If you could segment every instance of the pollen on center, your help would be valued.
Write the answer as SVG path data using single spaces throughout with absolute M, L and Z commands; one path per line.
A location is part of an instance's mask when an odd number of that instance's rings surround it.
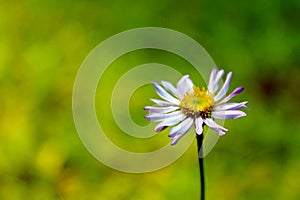
M 193 117 L 197 117 L 208 118 L 211 116 L 211 112 L 213 107 L 213 99 L 212 97 L 205 88 L 200 88 L 196 86 L 193 86 L 194 93 L 186 93 L 184 97 L 181 101 L 180 106 L 183 113 L 188 116 Z

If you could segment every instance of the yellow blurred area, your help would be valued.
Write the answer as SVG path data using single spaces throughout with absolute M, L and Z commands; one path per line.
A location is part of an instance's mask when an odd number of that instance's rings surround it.
M 43 145 L 41 149 L 40 149 L 36 159 L 36 164 L 38 172 L 42 174 L 42 176 L 44 176 L 48 178 L 55 178 L 59 176 L 60 175 L 60 171 L 63 166 L 64 159 L 63 152 L 57 148 L 54 144 L 48 144 L 48 143 Z
M 154 172 L 142 174 L 132 174 L 117 171 L 106 166 L 92 156 L 81 141 L 74 125 L 72 110 L 72 94 L 74 80 L 81 64 L 94 47 L 109 37 L 125 30 L 140 27 L 151 26 L 168 28 L 184 33 L 199 42 L 208 52 L 219 68 L 224 68 L 226 72 L 234 71 L 230 91 L 241 84 L 246 90 L 239 96 L 235 97 L 235 101 L 249 100 L 249 109 L 245 118 L 226 122 L 225 127 L 229 129 L 228 134 L 220 138 L 214 149 L 205 159 L 206 199 L 213 200 L 285 199 L 294 200 L 300 199 L 300 163 L 299 88 L 300 84 L 299 67 L 299 0 L 250 1 L 179 1 L 159 0 L 130 2 L 124 1 L 68 1 L 47 0 L 42 2 L 34 0 L 22 0 L 20 1 L 1 1 L 0 12 L 0 200 L 39 199 L 59 199 L 140 200 L 199 199 L 200 189 L 197 155 L 195 141 L 189 148 L 176 162 L 169 166 Z M 109 98 L 116 83 L 121 76 L 135 66 L 152 62 L 168 65 L 183 73 L 190 73 L 198 85 L 203 83 L 187 61 L 172 53 L 153 49 L 145 49 L 128 53 L 118 59 L 104 72 L 105 76 L 99 82 L 95 99 L 95 106 L 98 118 L 101 117 L 103 128 L 109 133 L 108 137 L 120 147 L 133 152 L 145 152 L 157 149 L 169 143 L 168 130 L 162 132 L 149 139 L 134 139 L 123 133 L 114 121 L 110 107 L 111 103 Z M 157 97 L 152 86 L 146 85 L 133 93 L 129 108 L 133 121 L 140 125 L 146 125 L 143 107 L 151 103 L 148 97 Z M 101 141 L 94 141 L 96 145 L 101 145 Z

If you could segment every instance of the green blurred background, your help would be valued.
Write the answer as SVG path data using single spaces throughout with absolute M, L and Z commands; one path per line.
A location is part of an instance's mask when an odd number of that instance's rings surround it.
M 205 159 L 207 199 L 225 200 L 230 199 L 300 199 L 300 116 L 299 101 L 300 97 L 299 52 L 300 41 L 299 34 L 299 18 L 300 0 L 248 1 L 197 1 L 193 0 L 188 2 L 164 0 L 144 1 L 69 1 L 48 0 L 6 1 L 0 0 L 0 176 L 0 199 L 121 199 L 130 200 L 199 199 L 199 187 L 197 158 L 195 142 L 182 157 L 173 164 L 161 170 L 146 174 L 129 174 L 116 171 L 105 166 L 91 156 L 81 142 L 75 128 L 72 116 L 72 89 L 77 71 L 88 53 L 99 43 L 109 37 L 122 31 L 138 27 L 151 26 L 170 28 L 184 33 L 198 41 L 209 53 L 219 68 L 234 72 L 231 90 L 240 85 L 244 85 L 245 91 L 235 100 L 248 100 L 250 109 L 246 118 L 226 122 L 225 126 L 230 130 L 227 135 L 221 138 L 213 150 Z M 108 76 L 102 80 L 107 86 L 97 93 L 97 112 L 101 113 L 113 86 L 119 77 L 133 66 L 149 62 L 157 62 L 176 67 L 184 72 L 190 66 L 177 56 L 154 50 L 146 50 L 131 53 L 122 57 L 106 72 Z M 136 123 L 145 124 L 142 107 L 150 103 L 148 98 L 155 95 L 152 86 L 147 86 L 134 93 L 135 104 L 131 104 L 131 112 Z M 117 137 L 121 147 L 134 151 L 134 147 L 125 144 L 136 144 L 136 151 L 145 150 L 136 141 L 132 142 L 128 137 Z M 117 135 L 121 134 L 108 112 L 105 127 Z M 169 143 L 166 131 L 157 136 L 160 142 Z M 151 139 L 151 145 L 155 146 L 155 140 Z

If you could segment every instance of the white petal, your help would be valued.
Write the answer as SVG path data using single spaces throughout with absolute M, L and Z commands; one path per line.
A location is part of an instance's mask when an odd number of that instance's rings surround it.
M 165 81 L 161 81 L 162 84 L 168 92 L 170 92 L 173 96 L 177 96 L 177 91 L 175 87 L 169 82 Z
M 177 105 L 171 102 L 161 100 L 155 99 L 150 99 L 150 100 L 160 106 L 175 106 Z
M 206 118 L 205 120 L 204 118 L 204 123 L 207 125 L 211 128 L 216 128 L 220 129 L 224 131 L 228 131 L 229 130 L 225 128 L 218 124 L 211 118 Z
M 181 115 L 183 113 L 180 111 L 176 111 L 169 113 L 165 114 L 159 113 L 151 113 L 146 115 L 145 118 L 146 119 L 152 121 L 156 121 L 154 122 L 165 120 L 163 119 L 171 118 L 177 115 Z
M 235 110 L 241 108 L 246 107 L 247 101 L 239 103 L 234 102 L 219 104 L 214 107 L 215 112 L 216 111 L 227 110 Z
M 156 91 L 159 96 L 165 100 L 166 100 L 175 104 L 178 105 L 180 104 L 179 100 L 178 100 L 165 91 L 165 89 L 157 83 L 153 81 L 154 86 Z
M 227 75 L 225 82 L 220 90 L 216 96 L 214 96 L 214 101 L 218 101 L 219 100 L 223 97 L 224 97 L 229 88 L 230 82 L 232 76 L 232 72 L 229 72 Z
M 226 134 L 226 132 L 222 131 L 220 131 L 218 132 L 219 136 L 222 136 Z
M 203 133 L 203 119 L 201 117 L 197 117 L 199 118 L 196 118 L 195 122 L 196 128 L 196 132 L 199 136 L 200 135 Z
M 213 118 L 224 119 L 234 119 L 239 118 L 247 115 L 242 111 L 238 110 L 227 110 L 225 111 L 214 111 L 212 112 L 212 116 Z
M 180 139 L 188 132 L 193 124 L 193 120 L 192 118 L 188 118 L 180 124 L 177 126 L 180 126 L 180 128 L 177 132 L 175 136 L 173 136 L 171 141 L 171 145 L 175 145 L 179 140 Z
M 216 76 L 217 70 L 217 69 L 218 68 L 214 67 L 210 75 L 209 84 L 208 85 L 208 89 L 211 93 L 213 91 L 214 81 Z
M 220 70 L 220 72 L 219 70 L 214 81 L 213 86 L 213 90 L 209 92 L 214 93 L 217 91 L 219 84 L 219 82 L 222 77 L 224 73 L 224 70 Z
M 189 77 L 189 75 L 184 75 L 186 76 L 183 76 L 180 80 L 177 85 L 177 93 L 179 97 L 179 98 L 183 99 L 185 94 L 188 93 L 192 93 L 193 91 L 193 87 L 194 85 L 192 81 Z
M 239 87 L 237 88 L 230 94 L 229 95 L 219 102 L 219 103 L 223 103 L 227 102 L 232 98 L 237 95 L 241 93 L 244 89 L 243 87 Z
M 144 107 L 144 109 L 150 111 L 148 112 L 157 113 L 166 113 L 177 110 L 178 109 L 180 108 L 177 106 L 160 107 L 149 106 L 145 106 L 147 107 Z
M 209 118 L 205 118 L 207 119 L 204 119 L 204 123 L 212 129 L 216 131 L 220 136 L 225 134 L 225 132 L 229 131 L 225 128 L 216 123 L 213 119 Z
M 169 137 L 173 137 L 184 130 L 186 130 L 186 129 L 190 123 L 193 123 L 193 119 L 191 118 L 186 118 L 186 119 L 176 126 L 171 129 L 168 135 Z
M 165 128 L 169 126 L 172 126 L 180 122 L 181 121 L 182 121 L 187 117 L 182 113 L 179 115 L 177 115 L 166 119 L 162 121 L 156 126 L 154 130 L 157 132 L 159 132 L 163 130 Z

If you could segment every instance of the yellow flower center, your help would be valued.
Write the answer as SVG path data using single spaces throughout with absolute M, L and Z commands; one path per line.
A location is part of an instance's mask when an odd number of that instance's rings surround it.
M 181 101 L 180 105 L 182 112 L 186 115 L 190 117 L 202 117 L 203 119 L 208 118 L 211 116 L 211 112 L 213 107 L 213 99 L 211 95 L 204 89 L 206 88 L 201 88 L 201 89 L 195 86 L 193 86 L 194 92 L 192 93 L 187 93 Z

